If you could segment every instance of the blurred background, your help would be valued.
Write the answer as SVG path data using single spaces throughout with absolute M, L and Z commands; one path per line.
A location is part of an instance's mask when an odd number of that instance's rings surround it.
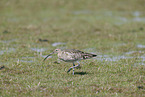
M 56 95 L 60 93 L 66 89 L 70 92 L 67 94 L 72 94 L 68 88 L 60 81 L 64 79 L 69 79 L 69 76 L 65 77 L 66 73 L 65 69 L 71 67 L 69 66 L 65 67 L 67 63 L 63 63 L 57 64 L 57 57 L 50 57 L 48 61 L 41 67 L 42 61 L 47 54 L 51 53 L 54 49 L 58 48 L 65 49 L 78 49 L 83 51 L 97 54 L 99 56 L 90 63 L 91 59 L 88 63 L 86 62 L 85 64 L 94 64 L 91 69 L 84 66 L 82 70 L 86 70 L 88 72 L 98 72 L 95 74 L 99 74 L 98 65 L 104 66 L 106 64 L 111 64 L 109 68 L 113 71 L 115 63 L 118 71 L 121 64 L 127 64 L 133 66 L 139 66 L 140 70 L 144 69 L 145 62 L 145 53 L 144 55 L 145 47 L 145 0 L 78 0 L 0 0 L 0 64 L 2 71 L 2 76 L 3 82 L 0 82 L 8 89 L 3 89 L 3 95 L 8 95 L 12 93 L 12 92 L 16 94 L 20 91 L 25 91 L 28 96 L 30 92 L 34 96 L 43 94 L 38 94 L 39 90 L 44 89 L 54 91 L 48 94 Z M 51 85 L 49 84 L 42 84 L 48 81 L 48 76 L 53 78 L 55 74 L 57 81 L 53 83 L 53 79 L 49 79 L 52 85 L 56 85 L 59 90 L 54 90 L 46 87 Z M 96 90 L 89 89 L 90 84 L 84 88 L 88 88 L 88 91 L 95 91 L 95 92 L 85 92 L 85 90 L 77 94 L 86 93 L 86 95 L 96 95 Z M 30 91 L 33 87 L 41 81 L 42 86 L 38 90 Z M 123 95 L 132 95 L 133 92 L 136 96 L 136 91 L 132 90 L 130 92 L 126 92 L 121 88 L 122 93 L 126 93 Z M 79 83 L 81 79 L 79 75 L 79 78 L 74 78 L 79 85 L 83 84 L 84 87 L 86 85 L 83 83 Z M 100 96 L 105 95 L 104 93 L 107 91 L 108 95 L 113 96 L 106 90 L 101 90 Z M 16 89 L 15 86 L 17 84 L 8 84 L 11 83 L 20 83 L 17 87 L 25 86 L 21 89 Z M 103 84 L 94 87 L 100 87 L 97 89 L 102 89 L 101 86 L 109 88 L 104 82 Z M 96 80 L 93 80 L 98 75 L 92 75 L 93 78 L 87 80 L 95 83 Z M 138 74 L 138 76 L 141 76 L 137 70 L 134 75 L 131 72 L 132 77 Z M 110 91 L 112 93 L 116 92 L 114 88 Z M 102 77 L 108 78 L 107 73 Z M 102 80 L 101 75 L 97 80 Z M 116 76 L 116 79 L 120 79 L 120 76 Z M 35 77 L 32 81 L 32 74 Z M 89 78 L 87 74 L 85 79 Z M 127 66 L 125 70 L 129 70 Z M 110 72 L 106 67 L 106 71 Z M 142 70 L 141 74 L 145 74 Z M 69 82 L 66 84 L 71 84 L 70 80 Z M 62 88 L 62 89 L 58 86 L 59 84 Z M 51 67 L 48 66 L 53 66 L 53 70 Z M 56 67 L 59 64 L 60 67 Z M 31 75 L 28 77 L 25 75 Z M 132 78 L 133 80 L 138 78 Z M 10 82 L 10 79 L 14 79 Z M 111 84 L 115 84 L 113 81 Z M 30 87 L 28 89 L 28 83 Z M 44 90 L 47 96 L 47 92 Z M 131 71 L 135 72 L 134 69 Z M 123 65 L 124 69 L 125 65 Z M 93 68 L 97 68 L 96 70 Z M 8 87 L 12 87 L 11 89 Z M 58 74 L 57 69 L 59 72 Z
M 1 44 L 0 48 L 3 49 L 2 54 L 6 49 L 10 48 L 10 51 L 16 49 L 18 53 L 22 56 L 25 52 L 34 55 L 35 51 L 38 52 L 42 52 L 46 54 L 44 51 L 52 50 L 56 48 L 60 48 L 64 49 L 65 48 L 80 49 L 91 52 L 98 53 L 112 54 L 114 55 L 123 53 L 129 51 L 129 49 L 134 50 L 139 45 L 144 46 L 144 42 L 145 16 L 144 8 L 145 8 L 145 0 L 121 0 L 117 1 L 113 0 L 102 0 L 104 1 L 96 0 L 85 1 L 79 0 L 68 1 L 64 0 L 59 1 L 57 0 L 24 0 L 0 0 L 0 13 L 1 11 L 0 18 L 0 34 Z

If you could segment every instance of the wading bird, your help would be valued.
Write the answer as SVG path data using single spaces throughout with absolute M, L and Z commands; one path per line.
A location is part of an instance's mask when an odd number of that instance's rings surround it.
M 73 63 L 73 67 L 72 68 L 71 66 L 67 72 L 70 72 L 73 68 L 73 76 L 74 74 L 74 68 L 80 66 L 80 63 L 78 61 L 91 58 L 94 57 L 96 57 L 98 55 L 83 52 L 83 51 L 72 49 L 67 49 L 63 50 L 59 49 L 55 49 L 51 54 L 47 55 L 47 57 L 42 61 L 44 61 L 51 55 L 55 53 L 57 53 L 58 58 L 61 60 L 66 61 L 64 62 L 69 62 Z M 75 65 L 74 62 L 77 62 L 78 64 L 79 65 Z

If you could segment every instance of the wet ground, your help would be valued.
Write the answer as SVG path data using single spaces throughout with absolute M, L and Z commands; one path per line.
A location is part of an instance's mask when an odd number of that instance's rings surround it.
M 83 50 L 83 51 L 91 53 L 97 54 L 97 57 L 93 59 L 97 59 L 95 60 L 103 62 L 109 62 L 107 61 L 111 62 L 120 61 L 118 60 L 127 59 L 125 60 L 130 59 L 135 59 L 139 62 L 137 63 L 131 64 L 133 65 L 145 65 L 145 57 L 144 50 L 135 51 L 123 52 L 125 53 L 119 56 L 108 55 L 104 54 L 104 55 L 99 52 L 97 52 L 96 48 L 87 48 Z M 33 52 L 35 52 L 39 53 L 42 58 L 44 58 L 48 55 L 42 55 L 44 54 L 42 53 L 47 51 L 48 54 L 51 53 L 47 48 L 31 48 L 29 49 Z M 17 61 L 29 63 L 34 63 L 32 62 L 36 61 L 36 57 L 34 56 L 30 56 L 32 57 L 22 57 L 17 60 Z M 7 48 L 6 50 L 2 50 L 0 51 L 0 55 L 2 55 L 6 53 L 8 54 L 9 53 L 15 53 L 16 51 L 16 49 L 14 48 Z M 56 46 L 60 45 L 66 45 L 66 43 L 58 42 L 54 42 L 56 43 L 52 43 L 52 46 L 58 47 Z M 145 48 L 145 45 L 139 44 L 135 46 L 138 48 Z M 138 54 L 137 56 L 132 56 L 132 54 Z M 143 54 L 140 57 L 139 54 Z M 52 58 L 52 56 L 51 56 L 47 58 Z M 59 47 L 62 48 L 66 48 L 64 47 Z M 124 45 L 123 43 L 122 45 Z M 9 42 L 10 44 L 10 41 Z
M 132 1 L 128 0 L 124 1 L 120 0 L 119 1 L 105 0 L 93 0 L 85 1 L 79 0 L 67 1 L 63 0 L 59 1 L 55 0 L 31 0 L 27 1 L 23 0 L 1 0 L 0 3 L 1 9 L 0 20 L 0 74 L 1 72 L 0 81 L 1 85 L 0 92 L 4 97 L 11 96 L 49 96 L 59 97 L 60 96 L 91 96 L 95 97 L 97 96 L 101 97 L 107 96 L 112 97 L 116 96 L 131 97 L 140 97 L 144 95 L 145 55 L 145 23 L 144 0 L 134 0 Z M 81 68 L 75 70 L 75 74 L 73 77 L 71 72 L 66 74 L 67 70 L 73 65 L 68 63 L 58 61 L 56 56 L 49 56 L 47 60 L 43 62 L 44 58 L 56 48 L 67 49 L 77 49 L 86 52 L 97 54 L 97 57 L 87 60 L 81 61 Z

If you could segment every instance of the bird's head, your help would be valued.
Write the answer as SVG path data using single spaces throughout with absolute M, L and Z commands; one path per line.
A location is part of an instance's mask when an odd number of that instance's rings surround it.
M 42 61 L 45 61 L 50 55 L 61 52 L 61 49 L 55 49 L 53 52 L 46 56 L 44 60 Z
M 62 50 L 60 49 L 56 49 L 52 52 L 54 53 L 58 53 Z

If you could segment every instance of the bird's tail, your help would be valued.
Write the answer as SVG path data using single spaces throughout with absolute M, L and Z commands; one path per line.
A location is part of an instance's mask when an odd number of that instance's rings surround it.
M 83 59 L 87 59 L 98 56 L 94 54 L 92 54 L 87 53 L 83 55 Z
M 93 57 L 96 57 L 98 55 L 92 54 Z

